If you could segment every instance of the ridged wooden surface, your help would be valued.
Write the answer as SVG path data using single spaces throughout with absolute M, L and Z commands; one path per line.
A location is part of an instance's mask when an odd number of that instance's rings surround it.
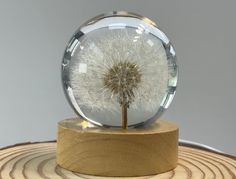
M 57 166 L 55 158 L 56 152 L 56 142 L 45 142 L 43 143 L 38 143 L 26 144 L 18 145 L 6 148 L 0 150 L 0 179 L 60 179 L 67 179 L 88 178 L 98 179 L 104 177 L 100 177 L 84 175 L 68 171 Z M 185 179 L 190 178 L 199 179 L 203 178 L 212 179 L 214 178 L 219 179 L 223 178 L 226 179 L 236 179 L 236 158 L 231 156 L 227 156 L 204 150 L 185 146 L 179 146 L 179 156 L 178 165 L 176 169 L 172 171 L 165 173 L 157 175 L 140 177 L 134 177 L 139 179 L 150 178 L 165 179 L 170 178 Z M 130 169 L 132 170 L 132 165 Z

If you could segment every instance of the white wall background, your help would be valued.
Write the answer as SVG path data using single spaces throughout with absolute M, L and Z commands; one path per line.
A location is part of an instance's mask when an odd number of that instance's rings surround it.
M 224 0 L 195 1 L 183 0 L 176 1 L 166 0 L 161 1 L 151 0 L 144 1 L 140 0 L 102 0 L 98 1 L 86 0 L 37 0 L 0 0 L 0 101 L 0 147 L 21 142 L 56 139 L 56 123 L 64 118 L 75 116 L 64 96 L 61 85 L 60 74 L 60 65 L 64 49 L 71 36 L 81 23 L 98 14 L 115 10 L 124 10 L 139 13 L 152 19 L 163 29 L 170 38 L 176 49 L 180 68 L 179 85 L 177 95 L 170 108 L 163 117 L 179 124 L 181 138 L 206 144 L 232 154 L 236 155 L 236 120 L 235 116 L 236 66 L 236 20 L 236 1 Z

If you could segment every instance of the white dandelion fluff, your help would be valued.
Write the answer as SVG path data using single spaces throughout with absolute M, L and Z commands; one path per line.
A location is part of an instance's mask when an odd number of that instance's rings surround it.
M 94 120 L 100 123 L 112 126 L 120 126 L 120 117 L 121 115 L 120 106 L 122 102 L 121 96 L 117 90 L 122 88 L 126 103 L 128 107 L 128 125 L 136 124 L 147 120 L 156 114 L 167 92 L 169 75 L 168 68 L 168 64 L 166 52 L 161 41 L 156 37 L 151 34 L 144 31 L 137 31 L 133 28 L 125 28 L 115 29 L 104 28 L 87 33 L 80 41 L 79 46 L 73 53 L 69 67 L 69 80 L 76 102 L 87 118 Z M 126 72 L 130 72 L 129 79 L 124 77 Z M 118 74 L 117 68 L 121 68 Z M 116 74 L 120 77 L 115 78 Z M 127 80 L 118 80 L 121 78 Z

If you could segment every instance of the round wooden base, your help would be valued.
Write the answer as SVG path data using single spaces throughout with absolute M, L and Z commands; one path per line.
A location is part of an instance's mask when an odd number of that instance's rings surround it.
M 125 129 L 116 129 L 92 127 L 87 127 L 91 124 L 87 122 L 79 119 L 68 119 L 63 121 L 59 122 L 58 127 L 57 154 L 57 163 L 62 167 L 71 171 L 85 174 L 101 176 L 140 176 L 157 174 L 169 171 L 173 169 L 177 166 L 178 150 L 178 127 L 174 124 L 163 120 L 159 120 L 148 127 L 144 128 L 124 130 Z

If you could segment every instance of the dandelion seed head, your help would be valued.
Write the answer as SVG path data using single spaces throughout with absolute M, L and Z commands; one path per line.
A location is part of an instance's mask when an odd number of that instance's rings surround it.
M 126 102 L 129 107 L 128 115 L 129 121 L 129 125 L 145 121 L 155 115 L 159 108 L 167 91 L 169 74 L 168 69 L 168 65 L 166 53 L 161 41 L 150 33 L 137 33 L 134 28 L 112 29 L 103 28 L 89 33 L 82 39 L 79 42 L 85 48 L 81 49 L 76 49 L 68 67 L 70 72 L 69 76 L 71 88 L 73 89 L 73 94 L 78 105 L 88 118 L 94 119 L 98 122 L 109 125 L 120 125 L 120 109 L 121 97 L 120 92 L 125 93 L 126 98 Z M 80 73 L 79 68 L 80 64 L 87 64 L 87 69 L 86 73 Z M 136 42 L 132 41 L 137 38 Z
M 141 74 L 137 65 L 128 61 L 122 61 L 124 62 L 119 62 L 115 64 L 109 69 L 107 71 L 104 75 L 104 80 L 103 78 L 104 86 L 112 91 L 114 94 L 118 94 L 118 102 L 122 105 L 129 107 L 131 102 L 134 101 L 135 96 L 134 95 L 134 91 L 138 86 L 141 80 Z

